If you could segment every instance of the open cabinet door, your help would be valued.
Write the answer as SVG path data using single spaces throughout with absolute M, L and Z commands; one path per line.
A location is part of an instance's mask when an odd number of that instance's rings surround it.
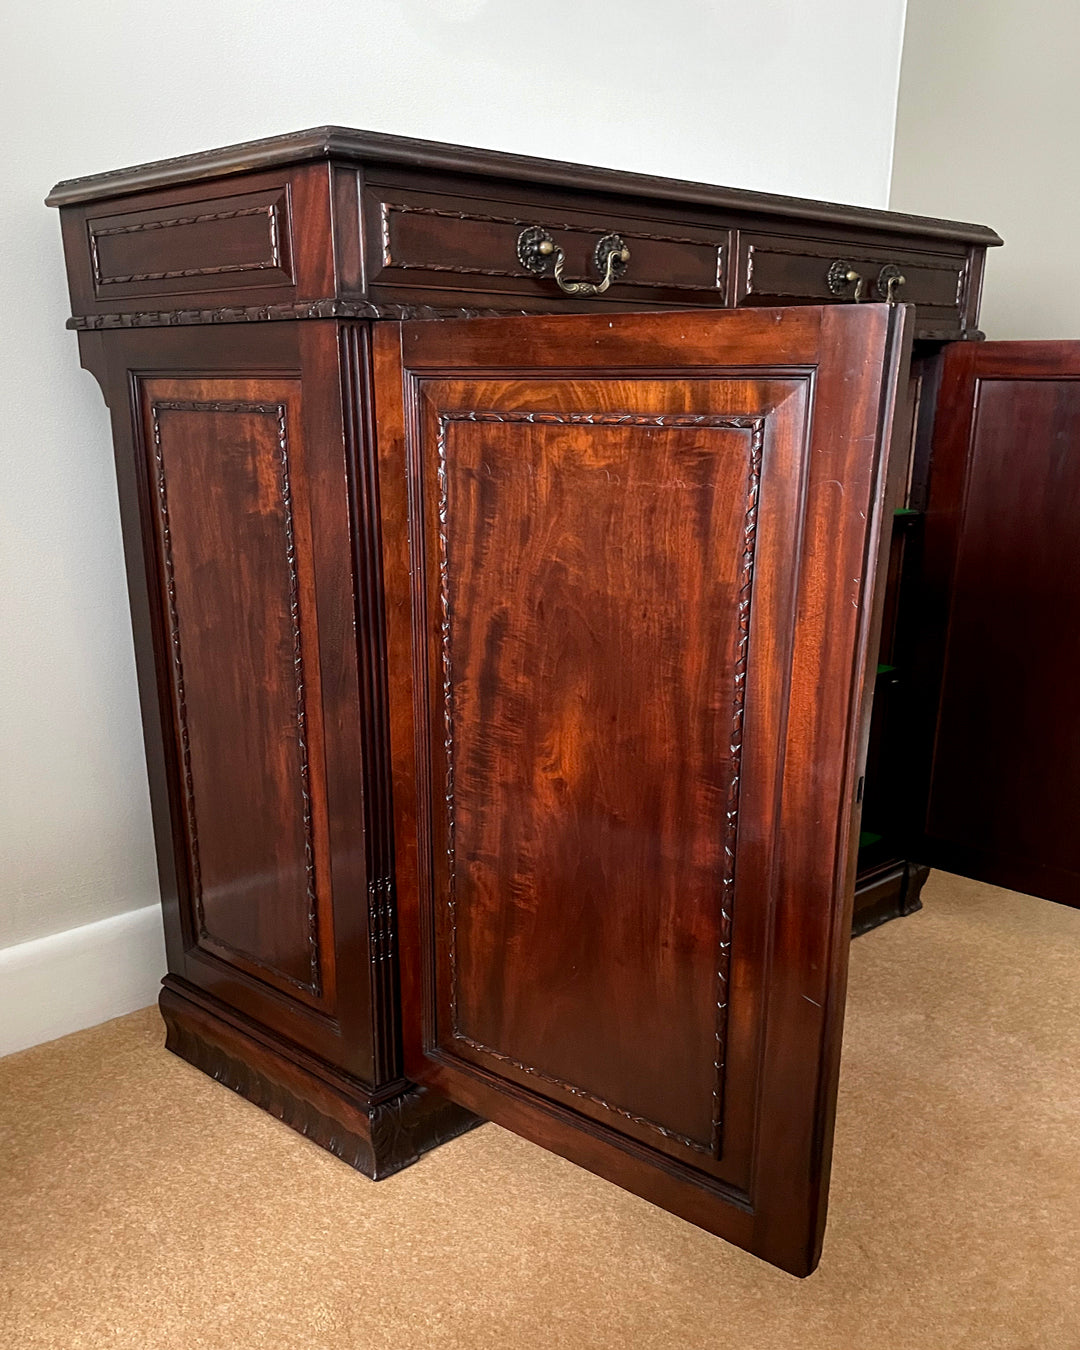
M 928 725 L 935 728 L 921 859 L 935 866 L 1031 894 L 1080 907 L 1080 392 L 1080 342 L 989 342 L 955 344 L 947 350 L 935 424 L 925 560 L 926 580 Z
M 502 318 L 376 326 L 375 372 L 392 724 L 397 875 L 407 1073 L 479 1113 L 801 1276 L 815 1268 L 824 1225 L 849 945 L 860 767 L 868 715 L 866 670 L 875 638 L 875 585 L 888 492 L 885 451 L 907 367 L 904 308 L 838 306 L 765 311 Z

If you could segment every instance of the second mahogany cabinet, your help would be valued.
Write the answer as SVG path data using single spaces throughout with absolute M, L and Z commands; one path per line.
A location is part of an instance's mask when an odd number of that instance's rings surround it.
M 169 959 L 161 1001 L 170 1047 L 374 1177 L 388 1174 L 483 1117 L 493 1118 L 801 1275 L 817 1263 L 824 1223 L 850 930 L 917 906 L 931 835 L 954 831 L 953 788 L 973 735 L 954 711 L 970 677 L 954 578 L 978 573 L 956 538 L 965 449 L 933 473 L 937 386 L 955 387 L 951 351 L 973 352 L 987 229 L 327 128 L 57 185 L 80 352 L 111 408 Z M 1072 412 L 1032 394 L 1023 405 L 1052 428 Z M 939 726 L 937 692 L 945 645 L 951 652 Z

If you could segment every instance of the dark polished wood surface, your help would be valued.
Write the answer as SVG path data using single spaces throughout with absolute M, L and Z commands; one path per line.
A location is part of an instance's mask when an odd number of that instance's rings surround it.
M 130 594 L 173 1000 L 169 1012 L 172 1047 L 215 1074 L 222 1065 L 207 1047 L 206 1019 L 231 1015 L 250 1032 L 220 1031 L 231 1061 L 244 1062 L 255 1026 L 274 1049 L 265 1066 L 233 1084 L 301 1129 L 338 1139 L 334 1125 L 362 1136 L 349 1158 L 375 1176 L 397 1167 L 395 1132 L 371 1133 L 376 1114 L 413 1090 L 402 1076 L 387 795 L 389 768 L 382 748 L 385 690 L 379 673 L 380 607 L 372 588 L 371 486 L 365 413 L 366 336 L 331 324 L 271 324 L 243 330 L 225 327 L 82 335 L 83 355 L 112 409 Z M 474 1117 L 430 1094 L 409 1097 L 412 1141 L 425 1137 L 422 1116 L 432 1116 L 431 1144 L 469 1127 Z M 315 1061 L 337 1075 L 335 1092 L 316 1130 L 299 1083 Z
M 161 595 L 170 634 L 174 715 L 184 782 L 184 819 L 191 900 L 191 940 L 284 989 L 317 1002 L 333 998 L 334 970 L 328 867 L 324 762 L 311 523 L 301 431 L 300 388 L 296 380 L 230 380 L 218 379 L 151 379 L 141 383 L 143 429 L 156 496 Z
M 939 405 L 928 532 L 927 599 L 931 618 L 930 699 L 934 702 L 939 668 L 941 683 L 925 829 L 928 862 L 1027 893 L 1080 907 L 1080 717 L 1077 712 L 1077 673 L 1080 661 L 1080 342 L 993 342 L 948 350 Z
M 729 189 L 333 128 L 324 128 L 57 185 L 48 201 L 61 207 L 75 327 L 81 330 L 322 318 L 396 318 L 457 310 L 566 311 L 584 303 L 561 292 L 551 273 L 536 275 L 522 264 L 516 243 L 524 227 L 542 227 L 565 253 L 566 275 L 577 281 L 599 279 L 594 248 L 605 235 L 617 234 L 630 251 L 624 271 L 606 293 L 584 302 L 590 310 L 832 303 L 887 299 L 886 276 L 898 278 L 895 297 L 916 305 L 916 334 L 937 341 L 975 333 L 985 250 L 1002 241 L 986 227 Z
M 480 1124 L 474 1115 L 426 1088 L 405 1082 L 377 1095 L 351 1077 L 267 1033 L 265 1028 L 238 1015 L 233 1009 L 172 975 L 166 977 L 159 1002 L 167 1032 L 165 1047 L 374 1180 L 382 1180 L 415 1162 L 426 1152 Z
M 64 206 L 275 167 L 326 160 L 350 164 L 386 164 L 454 174 L 498 176 L 548 186 L 575 183 L 589 190 L 652 198 L 668 198 L 723 207 L 751 207 L 761 214 L 792 214 L 856 225 L 869 224 L 903 233 L 914 230 L 932 237 L 970 241 L 992 246 L 1001 242 L 996 232 L 986 226 L 717 186 L 597 167 L 334 126 L 324 126 L 59 182 L 46 198 L 49 205 Z
M 856 837 L 850 818 L 868 733 L 861 690 L 881 619 L 866 602 L 891 545 L 885 506 L 926 481 L 926 460 L 895 452 L 888 485 L 876 476 L 887 440 L 907 446 L 909 355 L 879 305 L 889 275 L 912 304 L 890 321 L 926 342 L 974 336 L 989 229 L 323 127 L 57 186 L 79 350 L 111 409 L 170 975 L 162 998 L 171 1048 L 375 1176 L 403 1164 L 487 1112 L 795 1271 L 812 1266 L 822 1235 Z M 630 257 L 602 296 L 569 295 L 522 263 L 517 244 L 525 226 L 547 229 L 571 280 L 598 282 L 597 242 L 617 232 Z M 919 875 L 892 835 L 864 869 L 866 913 L 903 912 Z M 396 320 L 498 313 L 597 317 L 405 327 L 405 368 L 423 368 L 424 398 L 409 385 L 411 463 L 406 473 Z M 452 933 L 418 880 L 447 885 L 449 836 L 464 879 Z M 893 566 L 886 640 L 903 628 L 903 569 Z M 405 1078 L 404 1042 L 418 1072 L 453 1089 L 458 1106 Z M 396 866 L 404 869 L 409 959 L 400 963 Z M 901 796 L 890 737 L 873 742 L 893 799 Z M 424 612 L 415 650 L 427 654 L 414 710 L 411 618 Z M 455 603 L 443 633 L 440 586 Z M 425 1006 L 436 1049 L 420 1040 Z M 452 1070 L 437 1060 L 450 1035 Z
M 865 665 L 875 641 L 874 585 L 890 491 L 883 464 L 906 360 L 901 310 L 866 308 L 448 323 L 379 329 L 376 391 L 384 510 L 410 527 L 385 534 L 392 679 L 402 693 L 393 724 L 399 892 L 407 1005 L 425 1006 L 424 1023 L 408 1022 L 406 1071 L 457 1099 L 799 1274 L 814 1268 L 820 1247 L 850 923 L 854 782 L 865 734 Z
M 558 1082 L 590 1084 L 593 1097 L 708 1148 L 712 1133 L 718 953 L 726 947 L 726 909 L 716 902 L 728 844 L 716 810 L 737 792 L 748 620 L 765 421 L 691 413 L 682 427 L 676 408 L 773 407 L 773 454 L 779 457 L 805 426 L 801 381 L 765 381 L 744 388 L 655 386 L 642 380 L 531 387 L 516 380 L 511 411 L 504 380 L 424 389 L 424 411 L 437 420 L 427 430 L 446 452 L 439 511 L 450 614 L 443 659 L 453 662 L 453 833 L 456 891 L 444 1012 L 456 1037 L 473 1046 L 491 1046 Z M 434 719 L 435 746 L 444 738 L 443 708 Z M 626 1000 L 628 988 L 649 994 Z

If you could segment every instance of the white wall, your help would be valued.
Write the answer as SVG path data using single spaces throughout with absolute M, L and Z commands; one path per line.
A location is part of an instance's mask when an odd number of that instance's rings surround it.
M 1065 0 L 908 0 L 891 201 L 895 209 L 967 219 L 991 225 L 1005 238 L 1005 247 L 989 253 L 981 326 L 991 339 L 1080 338 L 1080 250 L 1077 246 L 1080 224 L 1080 4 Z
M 888 187 L 904 0 L 620 0 L 401 0 L 99 0 L 37 0 L 8 8 L 1 110 L 7 143 L 0 192 L 4 303 L 0 311 L 3 489 L 0 493 L 0 765 L 0 948 L 143 907 L 157 899 L 106 413 L 93 381 L 78 369 L 75 338 L 62 327 L 68 314 L 57 219 L 40 201 L 55 180 L 327 122 L 855 203 L 883 206 Z

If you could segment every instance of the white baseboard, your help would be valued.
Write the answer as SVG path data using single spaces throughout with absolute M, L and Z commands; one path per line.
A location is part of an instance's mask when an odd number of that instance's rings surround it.
M 0 950 L 0 1056 L 66 1035 L 146 1006 L 156 1001 L 159 983 L 167 968 L 160 905 L 154 905 Z

